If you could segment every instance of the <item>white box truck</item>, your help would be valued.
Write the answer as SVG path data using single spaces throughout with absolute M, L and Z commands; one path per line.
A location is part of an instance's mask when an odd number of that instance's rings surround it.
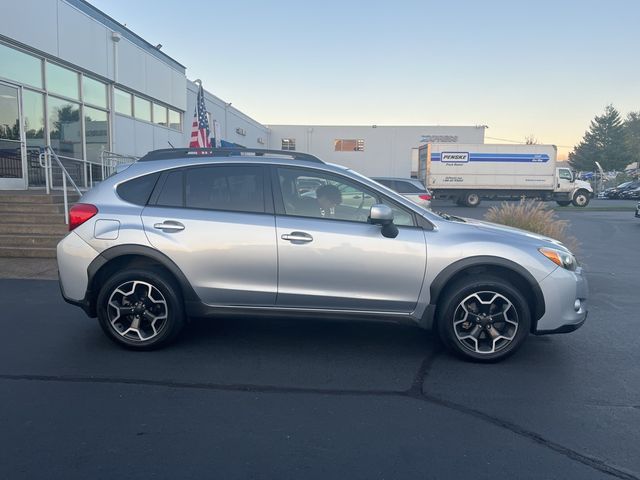
M 593 195 L 593 190 L 588 182 L 577 180 L 571 169 L 556 166 L 557 147 L 552 145 L 453 144 L 429 144 L 419 147 L 418 157 L 419 169 L 419 177 L 437 198 L 452 198 L 459 204 L 474 207 L 480 204 L 481 199 L 536 198 L 547 200 L 554 200 L 561 206 L 573 205 L 583 207 L 587 205 Z

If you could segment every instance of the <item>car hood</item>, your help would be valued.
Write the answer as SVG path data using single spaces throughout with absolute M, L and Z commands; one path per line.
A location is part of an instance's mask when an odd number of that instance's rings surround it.
M 550 237 L 531 232 L 526 230 L 489 222 L 468 218 L 462 218 L 464 223 L 460 222 L 461 225 L 465 225 L 478 230 L 493 234 L 498 234 L 517 238 L 521 240 L 528 240 L 535 243 L 540 246 L 546 246 L 554 248 L 561 248 L 568 251 L 567 247 L 565 246 L 559 241 Z

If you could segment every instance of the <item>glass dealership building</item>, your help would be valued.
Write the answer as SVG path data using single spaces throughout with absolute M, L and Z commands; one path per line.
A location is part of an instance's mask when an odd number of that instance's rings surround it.
M 0 189 L 38 188 L 44 185 L 43 170 L 39 163 L 38 148 L 48 145 L 62 158 L 69 169 L 76 168 L 76 179 L 87 186 L 92 172 L 99 167 L 105 152 L 140 157 L 152 149 L 187 146 L 189 140 L 198 85 L 187 79 L 184 66 L 84 0 L 22 0 L 18 2 L 6 2 L 2 7 L 4 21 L 0 23 Z M 484 127 L 371 127 L 262 125 L 206 90 L 205 98 L 213 136 L 214 122 L 218 125 L 221 138 L 229 143 L 258 148 L 293 149 L 318 154 L 324 159 L 356 168 L 366 174 L 409 176 L 412 151 L 428 135 L 446 135 L 463 143 L 483 143 Z M 352 144 L 358 148 L 344 148 Z

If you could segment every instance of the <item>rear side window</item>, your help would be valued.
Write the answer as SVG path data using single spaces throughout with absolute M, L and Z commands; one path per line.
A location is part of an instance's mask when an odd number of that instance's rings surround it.
M 183 207 L 183 170 L 179 170 L 168 173 L 159 193 L 156 201 L 156 205 L 170 207 Z
M 213 166 L 209 167 L 194 168 L 186 170 L 186 192 L 185 196 L 187 208 L 193 208 L 260 213 L 265 213 L 264 188 L 264 178 L 263 169 L 258 166 Z
M 389 188 L 393 188 L 392 182 L 390 180 L 380 179 L 373 179 L 377 182 Z
M 424 193 L 425 189 L 417 186 L 410 182 L 404 181 L 399 181 L 394 181 L 395 185 L 394 191 L 395 190 L 400 193 Z
M 158 172 L 133 179 L 123 183 L 117 186 L 116 190 L 119 197 L 126 201 L 134 204 L 143 206 L 146 205 L 158 179 L 160 175 Z

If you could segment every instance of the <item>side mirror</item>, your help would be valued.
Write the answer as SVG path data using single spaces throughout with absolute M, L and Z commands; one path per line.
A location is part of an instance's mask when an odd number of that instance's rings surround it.
M 393 220 L 393 211 L 389 206 L 382 204 L 377 204 L 370 207 L 369 222 L 373 224 L 377 224 L 382 226 L 381 232 L 384 237 L 389 238 L 396 238 L 399 232 L 397 226 L 394 225 Z

